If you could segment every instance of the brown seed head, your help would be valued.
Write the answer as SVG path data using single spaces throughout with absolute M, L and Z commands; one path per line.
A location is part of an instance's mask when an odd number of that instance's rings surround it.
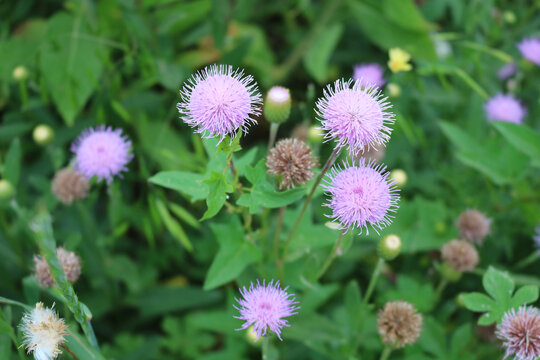
M 51 185 L 51 189 L 53 193 L 59 201 L 67 205 L 71 204 L 75 201 L 85 198 L 89 189 L 89 184 L 88 180 L 74 169 L 64 168 L 57 172 L 54 177 Z
M 304 184 L 312 178 L 314 174 L 312 170 L 317 164 L 317 160 L 312 154 L 310 147 L 303 142 L 297 139 L 283 139 L 276 143 L 275 147 L 270 150 L 266 160 L 267 172 L 271 174 L 281 176 L 280 189 L 290 189 L 299 184 Z
M 452 266 L 456 270 L 461 272 L 474 270 L 479 261 L 479 256 L 475 247 L 465 240 L 452 240 L 443 246 L 441 251 L 442 259 Z
M 403 347 L 406 345 L 415 343 L 419 337 L 422 326 L 422 315 L 417 313 L 415 308 L 409 303 L 404 301 L 392 301 L 386 303 L 384 309 L 379 310 L 377 318 L 378 330 L 383 342 L 397 348 Z
M 57 249 L 57 256 L 68 281 L 72 283 L 77 281 L 81 273 L 80 259 L 74 252 L 68 251 L 61 247 Z M 45 259 L 40 256 L 34 256 L 35 270 L 34 276 L 42 287 L 46 288 L 55 285 L 55 282 L 51 274 L 50 269 Z
M 457 226 L 460 232 L 460 237 L 469 241 L 480 244 L 484 239 L 491 231 L 491 219 L 487 218 L 484 214 L 477 210 L 467 210 L 460 215 L 457 221 Z

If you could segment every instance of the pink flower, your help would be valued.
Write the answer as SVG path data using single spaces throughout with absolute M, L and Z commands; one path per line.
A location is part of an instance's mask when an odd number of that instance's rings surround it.
M 497 95 L 489 99 L 485 105 L 485 109 L 488 119 L 492 121 L 502 121 L 520 124 L 522 121 L 526 113 L 525 107 L 511 94 L 497 94 Z
M 497 75 L 500 80 L 505 80 L 510 77 L 514 75 L 517 72 L 518 68 L 516 64 L 512 62 L 507 64 L 503 66 L 498 70 Z
M 375 145 L 384 145 L 390 138 L 391 130 L 389 126 L 394 123 L 394 115 L 387 111 L 391 106 L 376 88 L 371 86 L 366 87 L 359 81 L 354 82 L 350 80 L 346 81 L 342 79 L 327 87 L 324 92 L 324 96 L 317 101 L 316 110 L 321 122 L 322 129 L 327 131 L 325 137 L 335 139 L 339 148 L 348 145 L 351 154 L 358 154 Z
M 536 38 L 532 37 L 533 38 L 526 38 L 521 41 L 517 46 L 523 57 L 528 60 L 539 66 L 540 66 L 540 38 Z
M 239 289 L 243 299 L 236 299 L 240 307 L 234 306 L 240 312 L 240 316 L 234 316 L 238 319 L 246 321 L 239 330 L 248 329 L 252 324 L 258 340 L 261 336 L 265 336 L 268 328 L 277 335 L 281 341 L 281 328 L 289 326 L 288 321 L 283 319 L 297 313 L 298 308 L 294 296 L 285 291 L 289 288 L 281 289 L 278 281 L 274 283 L 273 279 L 267 286 L 264 280 L 262 286 L 257 279 L 257 284 L 255 287 L 252 282 L 248 290 L 246 287 Z
M 185 83 L 180 93 L 182 100 L 177 103 L 177 108 L 184 122 L 190 126 L 196 128 L 196 132 L 208 137 L 218 136 L 222 139 L 229 134 L 233 138 L 239 129 L 246 132 L 250 123 L 257 123 L 253 117 L 260 114 L 262 98 L 251 75 L 244 76 L 243 70 L 233 70 L 233 66 L 223 65 L 212 65 L 195 74 Z
M 504 358 L 514 356 L 516 360 L 536 360 L 540 355 L 540 315 L 538 309 L 531 306 L 521 306 L 517 312 L 513 309 L 505 313 L 501 323 L 497 326 L 496 333 L 497 337 L 503 341 L 503 346 L 506 350 Z
M 133 157 L 131 153 L 131 141 L 123 134 L 121 129 L 113 129 L 110 127 L 100 126 L 96 128 L 90 128 L 86 130 L 75 140 L 71 146 L 71 151 L 75 154 L 74 166 L 78 172 L 88 178 L 96 177 L 98 181 L 105 180 L 111 182 L 114 176 L 120 176 L 122 172 L 127 171 L 127 165 Z
M 346 229 L 359 227 L 361 233 L 363 228 L 369 234 L 368 224 L 377 232 L 390 224 L 393 217 L 390 213 L 397 211 L 399 195 L 393 179 L 389 179 L 385 166 L 361 159 L 357 164 L 343 164 L 343 168 L 336 166 L 332 168 L 323 186 L 329 196 L 329 202 L 325 205 L 332 209 L 332 213 L 329 217 L 340 223 L 342 229 Z
M 354 66 L 353 80 L 357 81 L 361 81 L 363 86 L 369 86 L 382 87 L 385 83 L 383 76 L 384 72 L 384 68 L 380 65 L 376 63 L 361 63 Z

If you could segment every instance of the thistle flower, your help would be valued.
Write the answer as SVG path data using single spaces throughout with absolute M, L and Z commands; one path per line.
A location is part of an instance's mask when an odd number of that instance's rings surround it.
M 267 172 L 274 175 L 281 176 L 280 189 L 289 189 L 294 187 L 299 184 L 304 184 L 312 178 L 314 174 L 312 169 L 317 166 L 317 160 L 312 154 L 311 148 L 306 144 L 300 140 L 296 139 L 282 139 L 270 151 L 266 160 Z
M 491 219 L 487 218 L 484 214 L 477 210 L 474 209 L 470 210 L 466 210 L 465 212 L 461 213 L 457 221 L 457 227 L 460 233 L 460 237 L 466 240 L 476 243 L 481 244 L 486 236 L 490 234 L 491 230 Z
M 515 63 L 511 62 L 503 66 L 498 70 L 497 75 L 500 80 L 505 80 L 514 75 L 517 71 L 517 66 Z
M 268 91 L 265 102 L 264 109 L 264 114 L 267 120 L 272 123 L 277 123 L 277 124 L 285 122 L 289 117 L 291 109 L 291 97 L 289 89 L 282 87 L 278 86 L 274 86 Z
M 512 94 L 498 94 L 488 100 L 484 107 L 489 120 L 494 121 L 502 121 L 520 124 L 526 113 L 526 109 Z
M 539 66 L 540 66 L 540 38 L 531 37 L 533 38 L 526 38 L 521 41 L 517 46 L 522 56 L 526 59 Z
M 56 252 L 57 257 L 61 265 L 63 271 L 68 281 L 72 283 L 77 281 L 81 273 L 80 259 L 74 252 L 68 251 L 61 247 L 59 247 Z M 45 259 L 38 255 L 34 256 L 35 271 L 34 275 L 40 285 L 45 288 L 55 285 L 55 282 L 51 274 L 49 265 Z
M 65 168 L 58 171 L 55 175 L 52 182 L 51 187 L 52 192 L 58 200 L 66 205 L 70 205 L 77 200 L 84 199 L 87 195 L 89 188 L 89 183 L 87 179 L 76 170 L 68 168 Z
M 388 66 L 392 72 L 409 71 L 412 69 L 412 65 L 409 62 L 411 58 L 411 55 L 399 48 L 393 48 L 389 50 L 389 57 Z
M 343 169 L 339 166 L 333 166 L 323 185 L 329 196 L 329 201 L 325 206 L 332 208 L 332 213 L 329 217 L 340 223 L 341 229 L 360 228 L 360 234 L 364 228 L 367 234 L 369 224 L 378 234 L 378 230 L 390 224 L 393 216 L 388 213 L 397 211 L 399 196 L 393 180 L 389 179 L 385 166 L 366 161 L 362 159 L 356 164 L 343 163 Z
M 521 306 L 517 312 L 513 308 L 505 314 L 501 322 L 497 327 L 496 336 L 503 341 L 503 347 L 506 348 L 504 359 L 513 356 L 517 360 L 537 360 L 540 356 L 540 315 L 538 309 L 531 306 Z
M 121 176 L 122 172 L 127 171 L 126 165 L 130 162 L 133 156 L 131 153 L 131 142 L 126 136 L 122 135 L 122 129 L 113 129 L 110 127 L 100 126 L 96 128 L 90 128 L 84 131 L 74 142 L 71 147 L 71 151 L 75 154 L 74 166 L 77 171 L 89 179 L 96 176 L 97 181 L 107 180 L 109 183 L 115 176 Z
M 390 126 L 394 121 L 394 114 L 388 111 L 391 107 L 386 98 L 374 87 L 366 87 L 358 81 L 354 82 L 350 80 L 346 81 L 342 79 L 335 81 L 333 85 L 328 85 L 324 92 L 324 96 L 317 101 L 316 110 L 321 122 L 321 129 L 327 131 L 325 139 L 336 139 L 338 148 L 348 145 L 350 153 L 357 154 L 376 145 L 384 145 L 390 138 L 391 130 Z
M 290 326 L 285 318 L 294 315 L 299 308 L 295 305 L 299 303 L 295 301 L 294 295 L 286 293 L 288 288 L 281 289 L 279 282 L 270 281 L 266 286 L 264 279 L 262 285 L 258 281 L 255 287 L 252 282 L 248 290 L 246 287 L 239 289 L 243 299 L 235 299 L 240 306 L 233 306 L 240 312 L 240 316 L 234 316 L 238 319 L 246 321 L 239 330 L 248 329 L 252 324 L 258 340 L 262 336 L 266 335 L 268 329 L 276 334 L 281 341 L 281 328 Z
M 377 318 L 378 330 L 383 342 L 397 348 L 401 348 L 406 345 L 415 343 L 418 339 L 421 331 L 422 323 L 422 315 L 417 313 L 415 308 L 409 303 L 404 301 L 393 301 L 385 303 L 384 309 L 379 310 Z
M 383 77 L 384 71 L 383 67 L 376 63 L 362 63 L 354 66 L 353 71 L 353 80 L 361 82 L 362 86 L 374 86 L 380 88 L 386 83 Z
M 259 115 L 262 98 L 252 76 L 244 76 L 243 70 L 233 70 L 233 66 L 223 65 L 213 65 L 207 67 L 195 74 L 184 84 L 180 94 L 182 99 L 177 104 L 177 108 L 184 122 L 190 126 L 196 128 L 196 133 L 201 133 L 206 137 L 212 137 L 217 135 L 222 139 L 229 134 L 233 138 L 239 129 L 246 132 L 250 123 L 257 123 L 253 117 Z
M 52 309 L 44 307 L 43 303 L 39 302 L 33 310 L 24 314 L 20 328 L 24 335 L 23 343 L 28 353 L 32 352 L 36 360 L 51 360 L 56 358 L 61 352 L 59 348 L 65 341 L 67 326 L 63 319 L 59 318 L 57 313 Z
M 443 246 L 441 252 L 442 259 L 445 261 L 456 270 L 460 272 L 471 271 L 475 268 L 479 261 L 479 256 L 475 247 L 468 242 L 463 240 L 452 240 L 444 245 Z

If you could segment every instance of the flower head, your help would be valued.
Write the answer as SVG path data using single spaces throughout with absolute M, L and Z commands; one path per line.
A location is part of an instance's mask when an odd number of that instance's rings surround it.
M 207 137 L 218 136 L 222 139 L 229 134 L 233 138 L 239 130 L 246 131 L 250 123 L 257 123 L 253 117 L 259 115 L 262 98 L 252 76 L 244 74 L 242 70 L 234 70 L 232 66 L 222 65 L 213 65 L 207 67 L 195 74 L 185 83 L 180 93 L 182 99 L 177 104 L 177 108 L 184 122 L 190 126 L 196 128 L 196 133 L 201 133 Z
M 74 166 L 77 171 L 88 178 L 96 177 L 98 181 L 106 180 L 110 183 L 114 176 L 121 176 L 122 172 L 127 171 L 127 165 L 131 160 L 133 156 L 131 153 L 131 141 L 123 134 L 121 129 L 113 129 L 110 127 L 100 126 L 96 128 L 90 128 L 84 131 L 72 144 L 71 149 L 75 156 L 74 162 Z
M 390 213 L 397 211 L 399 196 L 393 180 L 389 179 L 385 165 L 377 165 L 372 162 L 367 162 L 362 159 L 356 164 L 350 164 L 344 163 L 343 169 L 339 166 L 333 166 L 323 186 L 329 196 L 329 202 L 325 205 L 332 209 L 332 213 L 329 217 L 340 223 L 342 229 L 356 228 L 365 229 L 369 234 L 368 224 L 378 233 L 378 229 L 382 229 L 390 224 L 393 217 Z
M 472 210 L 467 210 L 460 214 L 457 221 L 457 226 L 460 233 L 460 237 L 464 239 L 478 244 L 482 243 L 485 237 L 490 234 L 491 230 L 491 219 L 487 218 L 484 214 L 477 210 L 471 209 Z
M 470 271 L 474 270 L 479 261 L 479 256 L 475 247 L 468 242 L 463 240 L 451 240 L 442 247 L 441 253 L 443 260 L 447 262 L 453 268 L 459 272 Z
M 399 48 L 393 48 L 389 50 L 389 57 L 388 66 L 392 72 L 409 71 L 412 69 L 412 65 L 409 62 L 411 58 L 410 54 Z
M 520 124 L 526 113 L 525 107 L 511 94 L 499 94 L 489 99 L 485 105 L 485 109 L 488 119 L 492 121 L 502 121 Z
M 419 337 L 422 325 L 422 315 L 417 313 L 415 308 L 409 303 L 404 301 L 392 301 L 386 303 L 383 310 L 379 310 L 377 318 L 378 331 L 384 343 L 399 348 L 403 347 L 406 345 L 415 343 Z
M 239 305 L 234 307 L 240 312 L 240 316 L 234 316 L 238 319 L 246 321 L 239 330 L 248 329 L 252 324 L 258 340 L 262 336 L 266 335 L 268 329 L 275 333 L 281 341 L 281 329 L 290 325 L 284 318 L 294 315 L 299 308 L 295 305 L 299 303 L 295 301 L 294 295 L 286 293 L 288 288 L 281 289 L 278 281 L 274 283 L 273 279 L 266 285 L 264 280 L 261 286 L 258 280 L 255 287 L 252 282 L 248 290 L 246 287 L 239 289 L 243 299 L 236 299 Z
M 63 271 L 68 281 L 72 283 L 77 281 L 81 273 L 81 268 L 80 259 L 76 254 L 61 247 L 59 247 L 56 252 L 57 257 L 61 265 Z M 34 275 L 40 285 L 45 288 L 52 286 L 56 283 L 55 282 L 51 274 L 49 266 L 46 260 L 40 256 L 34 256 L 35 271 Z
M 500 80 L 505 80 L 514 75 L 517 71 L 517 66 L 515 63 L 511 62 L 503 66 L 498 70 L 497 75 Z
M 62 204 L 70 205 L 77 200 L 84 199 L 87 195 L 89 188 L 89 184 L 88 179 L 75 170 L 69 168 L 65 168 L 58 171 L 54 177 L 51 186 L 51 191 Z
M 394 115 L 388 111 L 391 106 L 376 87 L 365 87 L 361 82 L 341 79 L 336 81 L 333 85 L 328 85 L 324 92 L 324 96 L 317 101 L 316 110 L 321 122 L 321 129 L 327 131 L 325 137 L 337 140 L 337 146 L 342 147 L 348 144 L 350 153 L 357 154 L 376 145 L 384 145 L 390 138 L 391 130 L 390 126 L 394 121 Z
M 317 164 L 317 160 L 313 155 L 310 147 L 302 141 L 297 139 L 284 139 L 277 142 L 274 148 L 271 149 L 267 157 L 266 162 L 268 173 L 282 177 L 280 184 L 280 190 L 294 188 L 298 184 L 304 184 L 312 178 L 314 174 L 312 170 Z
M 505 314 L 501 322 L 497 327 L 496 336 L 503 341 L 503 346 L 506 350 L 504 358 L 512 356 L 517 360 L 535 360 L 540 357 L 540 315 L 538 309 L 531 306 L 521 306 L 517 312 L 513 308 Z
M 533 38 L 526 38 L 521 41 L 517 46 L 523 57 L 528 60 L 539 66 L 540 66 L 540 38 L 536 38 L 532 37 Z
M 35 360 L 51 360 L 56 358 L 61 352 L 59 348 L 65 341 L 66 331 L 67 327 L 63 319 L 59 318 L 57 313 L 52 309 L 44 307 L 40 301 L 33 310 L 24 314 L 20 327 L 23 333 L 24 338 L 23 343 L 27 349 L 28 353 L 33 352 Z
M 360 81 L 363 86 L 372 86 L 380 88 L 386 83 L 383 77 L 384 71 L 383 67 L 376 63 L 360 63 L 362 64 L 355 65 L 353 69 L 353 79 L 356 81 Z

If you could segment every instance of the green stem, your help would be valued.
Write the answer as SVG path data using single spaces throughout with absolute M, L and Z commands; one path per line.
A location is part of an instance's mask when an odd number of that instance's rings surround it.
M 270 128 L 269 138 L 268 147 L 268 152 L 273 147 L 276 139 L 278 130 L 280 125 L 279 123 L 271 123 Z
M 532 253 L 524 259 L 519 262 L 514 268 L 516 270 L 521 269 L 536 261 L 536 260 L 540 258 L 539 253 L 536 251 Z
M 380 360 L 385 360 L 389 359 L 391 352 L 392 352 L 392 348 L 387 346 L 383 351 L 381 355 Z
M 374 290 L 377 281 L 381 271 L 382 267 L 384 264 L 384 259 L 380 257 L 372 274 L 366 293 L 363 300 L 363 304 L 366 305 L 369 303 L 369 300 Z
M 449 282 L 445 279 L 441 279 L 441 280 L 437 288 L 435 293 L 436 295 L 436 299 L 440 299 L 441 295 L 448 283 Z
M 275 234 L 274 236 L 273 249 L 276 264 L 278 264 L 279 258 L 279 248 L 280 238 L 282 227 L 284 214 L 286 209 L 286 206 L 284 206 L 280 208 L 277 219 Z
M 268 360 L 269 358 L 268 354 L 269 352 L 270 336 L 266 335 L 262 337 L 262 360 Z
M 72 356 L 75 360 L 79 360 L 79 358 L 71 351 L 67 345 L 63 344 L 59 346 L 61 347 Z
M 317 178 L 308 196 L 305 201 L 303 206 L 293 226 L 290 231 L 284 247 L 282 259 L 283 260 L 285 259 L 288 251 L 288 248 L 294 236 L 309 205 L 318 186 L 326 173 L 333 164 L 337 158 L 341 150 L 341 147 L 336 147 L 331 154 Z
M 341 246 L 346 230 L 342 230 L 330 253 L 327 258 L 323 266 L 317 275 L 316 279 L 320 279 L 326 272 L 332 263 L 337 254 L 337 253 Z
M 24 81 L 19 81 L 19 87 L 22 105 L 22 108 L 26 108 L 28 104 L 28 93 L 26 81 L 22 80 Z

